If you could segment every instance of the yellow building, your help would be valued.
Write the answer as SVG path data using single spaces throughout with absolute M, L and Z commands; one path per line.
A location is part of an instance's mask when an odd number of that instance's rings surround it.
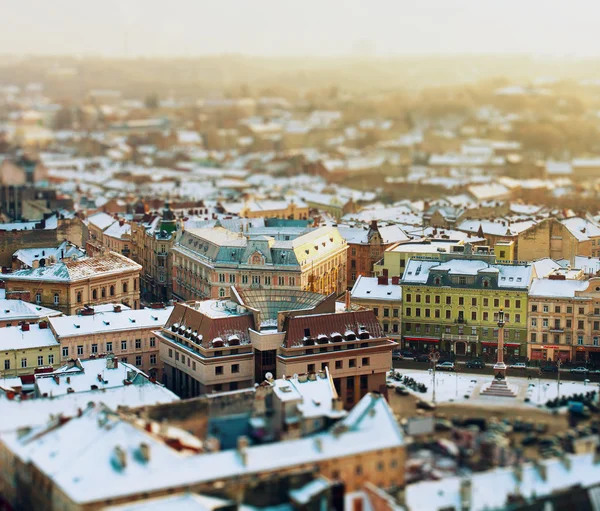
M 254 200 L 245 202 L 238 215 L 243 218 L 275 218 L 297 220 L 307 220 L 309 216 L 309 209 L 308 205 L 298 198 L 290 200 Z
M 17 377 L 34 374 L 36 369 L 49 366 L 56 367 L 60 366 L 60 346 L 53 333 L 48 327 L 48 321 L 43 321 L 37 324 L 31 325 L 26 323 L 20 326 L 4 327 L 0 335 L 0 374 L 4 377 Z
M 0 280 L 5 281 L 6 292 L 35 304 L 59 310 L 66 314 L 74 314 L 86 305 L 113 303 L 121 303 L 135 309 L 139 308 L 139 277 L 142 267 L 130 259 L 114 252 L 109 252 L 102 255 L 70 261 L 64 261 L 38 268 L 21 270 L 0 276 Z

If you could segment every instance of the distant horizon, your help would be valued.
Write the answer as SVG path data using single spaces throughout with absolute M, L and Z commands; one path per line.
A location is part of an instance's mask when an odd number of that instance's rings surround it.
M 2 16 L 7 21 L 0 34 L 0 47 L 18 55 L 94 55 L 113 58 L 160 58 L 242 54 L 286 58 L 341 57 L 351 55 L 382 57 L 437 55 L 538 55 L 544 57 L 575 58 L 600 57 L 600 40 L 597 36 L 596 20 L 600 19 L 600 3 L 595 0 L 527 0 L 482 1 L 478 0 L 376 0 L 368 3 L 361 0 L 305 0 L 301 3 L 261 0 L 250 2 L 231 0 L 174 0 L 168 4 L 159 0 L 55 0 L 22 0 L 2 5 Z

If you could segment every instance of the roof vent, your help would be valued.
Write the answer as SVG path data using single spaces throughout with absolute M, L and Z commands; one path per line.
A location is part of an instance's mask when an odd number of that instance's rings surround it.
M 78 324 L 74 324 L 74 326 L 73 324 L 74 328 L 79 329 L 81 326 Z
M 110 321 L 103 320 L 103 322 L 105 326 L 109 326 L 110 325 Z

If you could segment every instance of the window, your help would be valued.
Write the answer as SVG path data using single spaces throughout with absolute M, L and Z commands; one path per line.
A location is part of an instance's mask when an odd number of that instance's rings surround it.
M 93 354 L 97 354 L 98 352 L 98 344 L 92 344 L 91 347 L 91 353 Z
M 137 366 L 141 366 L 142 364 L 142 356 L 138 355 L 137 355 L 135 359 L 135 365 Z
M 76 299 L 77 303 L 81 303 L 82 301 L 82 292 L 80 291 L 79 290 L 76 294 Z
M 499 307 L 499 299 L 494 299 L 494 307 Z
M 584 309 L 585 308 L 581 307 L 579 309 L 579 314 L 581 315 L 585 313 Z
M 487 312 L 483 312 L 483 321 L 488 321 L 489 319 L 489 313 Z
M 466 277 L 462 276 L 460 276 L 459 279 L 459 285 L 466 285 Z
M 122 291 L 123 293 L 127 293 L 128 291 L 128 284 L 127 282 L 123 282 L 122 287 Z
M 393 333 L 398 333 L 399 329 L 399 325 L 396 323 L 395 322 L 392 326 L 392 329 Z
M 264 279 L 264 284 L 267 285 L 271 285 L 271 276 L 265 276 Z
M 594 346 L 598 346 L 599 344 L 599 338 L 598 336 L 594 336 L 593 339 L 593 344 Z
M 472 327 L 471 331 L 471 335 L 477 335 L 477 327 Z
M 578 335 L 577 340 L 578 345 L 583 345 L 583 337 L 582 335 Z
M 515 299 L 515 308 L 520 308 L 521 306 L 521 302 L 518 298 L 516 301 Z
M 169 358 L 173 358 L 173 352 L 171 348 L 170 350 L 169 348 L 168 353 Z
M 83 345 L 78 345 L 77 348 L 77 355 L 79 356 L 83 355 L 84 351 L 84 349 Z
M 4 360 L 4 368 L 5 370 L 9 370 L 10 368 L 10 361 L 11 360 L 8 359 Z
M 104 287 L 102 288 L 101 289 L 101 296 L 102 298 L 106 298 L 106 288 Z
M 572 328 L 572 321 L 571 319 L 567 319 L 566 322 L 566 328 Z
M 329 366 L 328 362 L 322 362 L 321 366 L 321 370 L 325 371 L 325 369 L 329 367 Z
M 260 284 L 260 275 L 252 275 L 252 284 Z
M 505 308 L 510 308 L 510 301 L 509 299 L 505 299 L 505 303 L 504 304 Z
M 229 282 L 231 283 L 235 283 L 235 274 L 229 274 Z
M 477 306 L 477 298 L 473 297 L 471 300 L 471 305 L 473 306 Z
M 150 363 L 151 365 L 155 365 L 156 363 L 156 354 L 151 354 L 150 357 Z
M 26 358 L 22 358 L 21 361 L 21 368 L 26 368 L 27 366 L 27 360 Z
M 95 300 L 97 299 L 97 291 L 95 288 L 92 292 L 92 299 Z
M 393 316 L 394 318 L 398 318 L 399 316 L 399 310 L 398 308 L 394 308 L 393 311 Z
M 284 284 L 284 278 L 283 276 L 279 276 L 278 279 L 278 284 L 279 286 L 283 286 Z
M 218 276 L 218 281 L 222 283 L 226 282 L 225 281 L 225 274 L 221 273 Z
M 215 374 L 218 375 L 223 375 L 223 366 L 216 366 L 215 369 Z
M 388 324 L 387 322 L 383 324 L 383 329 L 384 333 L 388 333 L 389 331 L 389 322 Z
M 441 310 L 437 309 L 435 311 L 435 318 L 440 318 L 440 311 Z
M 416 296 L 416 302 L 419 303 L 421 302 L 421 296 L 422 295 L 418 294 Z
M 435 298 L 435 302 L 436 304 L 440 304 L 441 302 L 441 297 L 438 295 L 436 295 Z
M 59 295 L 60 294 L 56 293 L 54 295 L 54 305 L 59 305 L 60 301 Z
M 407 302 L 411 302 L 412 298 L 410 293 L 406 295 L 406 297 L 405 301 Z
M 411 316 L 412 315 L 412 311 L 410 307 L 409 307 L 407 308 L 406 309 L 405 315 L 407 316 Z
M 238 373 L 240 372 L 240 368 L 239 364 L 232 364 L 231 368 L 231 372 L 234 373 Z
M 384 308 L 383 311 L 383 316 L 385 317 L 389 317 L 389 308 Z
M 141 349 L 141 339 L 135 339 L 135 348 L 137 349 Z
M 544 333 L 543 335 L 542 333 L 542 341 L 545 345 L 548 341 L 548 334 Z
M 462 297 L 459 297 L 459 306 L 463 306 L 464 304 L 464 297 L 460 296 Z
M 515 321 L 516 323 L 520 323 L 521 321 L 521 315 L 519 314 L 515 314 Z
M 379 310 L 378 307 L 374 307 L 373 310 L 375 316 L 376 316 L 380 315 L 378 314 Z
M 122 351 L 126 351 L 127 349 L 127 342 L 126 340 L 122 340 L 121 343 L 121 349 Z
M 544 328 L 548 328 L 548 320 L 547 318 L 543 318 L 542 321 L 542 327 Z
M 535 333 L 531 333 L 530 339 L 532 343 L 535 343 L 537 339 L 537 334 Z
M 477 317 L 477 313 L 476 311 L 472 311 L 471 316 L 471 320 L 476 321 Z
M 489 300 L 488 298 L 484 298 L 483 301 L 483 305 L 484 307 L 488 307 L 489 305 Z
M 115 294 L 115 290 L 114 285 L 111 285 L 109 288 L 109 290 L 110 296 L 114 296 Z
M 446 310 L 445 313 L 445 319 L 451 319 L 451 312 L 450 310 Z
M 421 317 L 421 310 L 420 308 L 416 308 L 415 311 L 415 316 L 417 317 Z
M 106 350 L 109 354 L 110 353 L 113 351 L 113 345 L 112 341 L 108 341 L 106 344 Z
M 248 275 L 242 275 L 242 284 L 248 284 Z
M 63 346 L 62 349 L 62 357 L 65 358 L 69 356 L 69 350 L 68 346 Z
M 224 288 L 220 288 L 219 291 L 219 297 L 221 298 L 225 297 L 225 290 Z
M 435 285 L 439 285 L 441 284 L 441 280 L 440 277 L 435 277 L 434 279 L 434 283 Z
M 430 312 L 431 312 L 429 308 L 425 309 L 425 317 L 429 317 L 431 316 Z
M 307 372 L 310 373 L 314 373 L 315 371 L 315 364 L 308 364 L 307 368 Z
M 578 322 L 578 328 L 579 330 L 583 330 L 584 328 L 584 321 L 580 320 Z
M 356 366 L 356 359 L 349 359 L 349 368 L 355 368 Z
M 343 361 L 339 360 L 337 361 L 335 361 L 335 369 L 343 369 Z
M 560 323 L 560 319 L 555 319 L 554 322 L 554 329 L 556 330 L 560 330 L 561 326 Z
M 531 312 L 537 312 L 538 310 L 538 306 L 534 304 L 532 304 L 531 308 Z
M 573 310 L 572 306 L 567 306 L 567 312 L 568 314 L 572 314 Z
M 37 364 L 38 366 L 42 366 L 44 362 L 43 357 L 44 356 L 38 356 L 37 359 Z
M 556 305 L 554 309 L 555 313 L 556 313 L 560 314 L 561 310 L 561 307 L 557 305 L 557 307 Z
M 446 299 L 446 305 L 451 305 L 452 303 L 452 298 L 451 296 L 447 296 Z

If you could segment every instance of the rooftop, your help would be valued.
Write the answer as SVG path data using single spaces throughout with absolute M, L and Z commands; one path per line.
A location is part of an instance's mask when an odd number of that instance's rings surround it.
M 398 284 L 392 284 L 392 279 L 386 279 L 386 284 L 379 284 L 379 277 L 367 277 L 360 275 L 352 288 L 351 295 L 352 299 L 385 300 L 394 300 L 400 302 L 402 298 L 402 287 Z

